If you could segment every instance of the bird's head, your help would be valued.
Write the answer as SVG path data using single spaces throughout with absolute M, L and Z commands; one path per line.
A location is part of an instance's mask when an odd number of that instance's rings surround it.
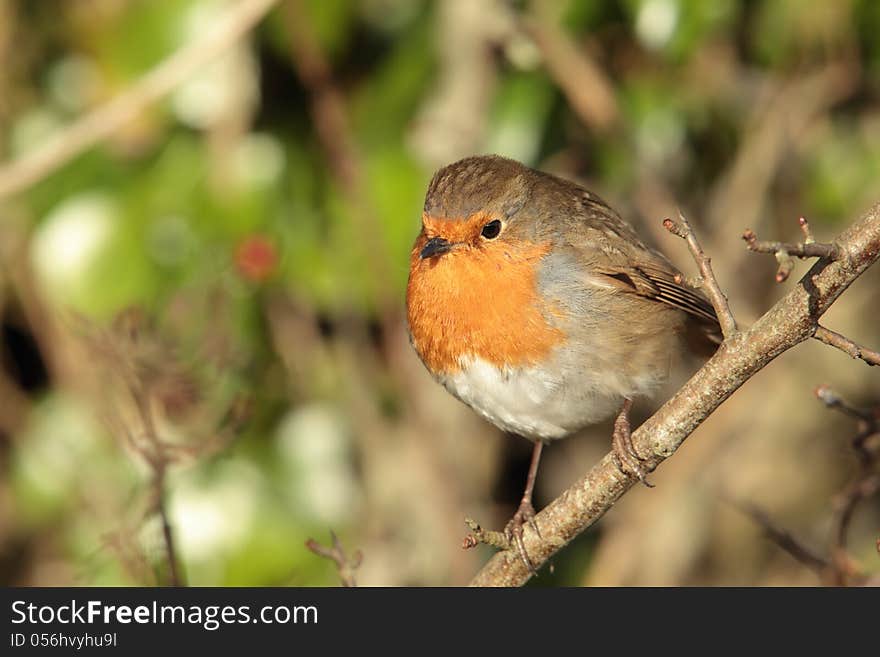
M 437 266 L 439 260 L 448 254 L 454 254 L 453 260 L 472 258 L 484 259 L 521 246 L 527 236 L 520 212 L 527 203 L 532 187 L 533 171 L 515 161 L 496 156 L 477 156 L 458 161 L 438 171 L 433 178 L 427 191 L 422 220 L 422 230 L 416 242 L 413 255 L 428 262 L 412 264 L 427 267 Z

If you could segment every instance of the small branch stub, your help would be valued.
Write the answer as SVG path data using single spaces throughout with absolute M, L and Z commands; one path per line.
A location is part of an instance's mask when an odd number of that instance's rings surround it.
M 485 530 L 473 519 L 466 517 L 464 522 L 472 532 L 463 539 L 462 548 L 466 550 L 473 548 L 480 544 L 485 544 L 501 550 L 509 550 L 511 546 L 508 538 L 503 531 Z

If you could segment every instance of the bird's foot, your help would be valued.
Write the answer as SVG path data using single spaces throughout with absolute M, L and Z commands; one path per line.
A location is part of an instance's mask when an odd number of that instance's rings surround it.
M 464 540 L 462 548 L 469 549 L 480 543 L 489 544 L 506 551 L 516 549 L 524 565 L 535 576 L 537 572 L 528 555 L 523 538 L 523 527 L 528 524 L 540 540 L 542 537 L 535 518 L 536 514 L 531 500 L 544 442 L 535 441 L 525 489 L 519 507 L 502 532 L 484 530 L 473 520 L 466 518 L 465 522 L 472 531 Z
M 526 567 L 533 575 L 536 574 L 536 570 L 529 557 L 523 539 L 523 528 L 527 523 L 540 539 L 541 535 L 535 519 L 535 511 L 530 499 L 524 498 L 515 514 L 505 526 L 504 533 L 508 540 L 510 549 L 516 548 L 522 561 Z
M 631 438 L 631 429 L 628 414 L 632 406 L 632 400 L 625 398 L 623 406 L 615 420 L 612 438 L 612 448 L 618 467 L 624 474 L 638 478 L 643 484 L 649 488 L 654 486 L 647 479 L 648 471 L 646 465 L 647 461 L 637 453 Z

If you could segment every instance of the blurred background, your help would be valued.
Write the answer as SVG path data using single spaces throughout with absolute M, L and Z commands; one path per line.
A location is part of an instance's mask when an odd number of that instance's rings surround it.
M 795 283 L 808 266 L 801 262 L 789 283 L 774 283 L 775 260 L 747 252 L 739 236 L 750 227 L 763 239 L 798 240 L 797 217 L 807 216 L 818 239 L 830 239 L 880 197 L 880 4 L 869 0 L 806 3 L 795 0 L 622 0 L 618 2 L 463 0 L 1 0 L 0 5 L 0 548 L 0 582 L 21 585 L 337 585 L 336 567 L 305 548 L 308 537 L 328 545 L 330 529 L 363 558 L 355 577 L 361 585 L 462 585 L 492 553 L 489 548 L 462 551 L 465 514 L 500 529 L 518 504 L 530 455 L 527 441 L 501 435 L 433 382 L 408 346 L 403 309 L 409 250 L 418 230 L 424 192 L 433 170 L 463 156 L 492 151 L 582 182 L 607 200 L 687 272 L 694 269 L 682 241 L 665 234 L 660 221 L 682 209 L 698 229 L 741 325 L 748 325 Z M 880 573 L 880 500 L 865 494 L 839 538 L 841 496 L 860 471 L 851 443 L 857 422 L 817 402 L 812 389 L 824 382 L 857 407 L 880 402 L 880 380 L 871 367 L 812 341 L 780 357 L 722 406 L 653 477 L 656 489 L 636 488 L 534 580 L 532 585 L 807 585 L 837 581 L 797 561 L 729 500 L 753 505 L 822 559 L 831 559 L 856 582 Z M 609 450 L 610 422 L 546 449 L 535 497 L 540 509 Z M 876 349 L 880 342 L 877 268 L 859 279 L 826 316 L 824 324 Z M 683 363 L 664 393 L 667 397 L 699 363 Z M 661 399 L 638 404 L 634 420 L 646 418 Z

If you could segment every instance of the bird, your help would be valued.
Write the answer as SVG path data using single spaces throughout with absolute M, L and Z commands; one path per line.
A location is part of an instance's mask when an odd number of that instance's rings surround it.
M 628 415 L 634 399 L 652 396 L 667 377 L 673 360 L 689 347 L 708 354 L 722 339 L 714 307 L 660 252 L 648 246 L 607 202 L 578 184 L 497 155 L 478 155 L 455 161 L 436 172 L 428 185 L 419 233 L 411 250 L 406 295 L 406 320 L 410 342 L 431 376 L 453 395 L 499 429 L 533 441 L 532 457 L 520 506 L 503 531 L 510 546 L 516 547 L 526 567 L 535 572 L 522 540 L 525 523 L 539 535 L 532 498 L 543 446 L 617 414 L 611 445 L 620 471 L 649 485 L 644 464 L 631 443 Z

